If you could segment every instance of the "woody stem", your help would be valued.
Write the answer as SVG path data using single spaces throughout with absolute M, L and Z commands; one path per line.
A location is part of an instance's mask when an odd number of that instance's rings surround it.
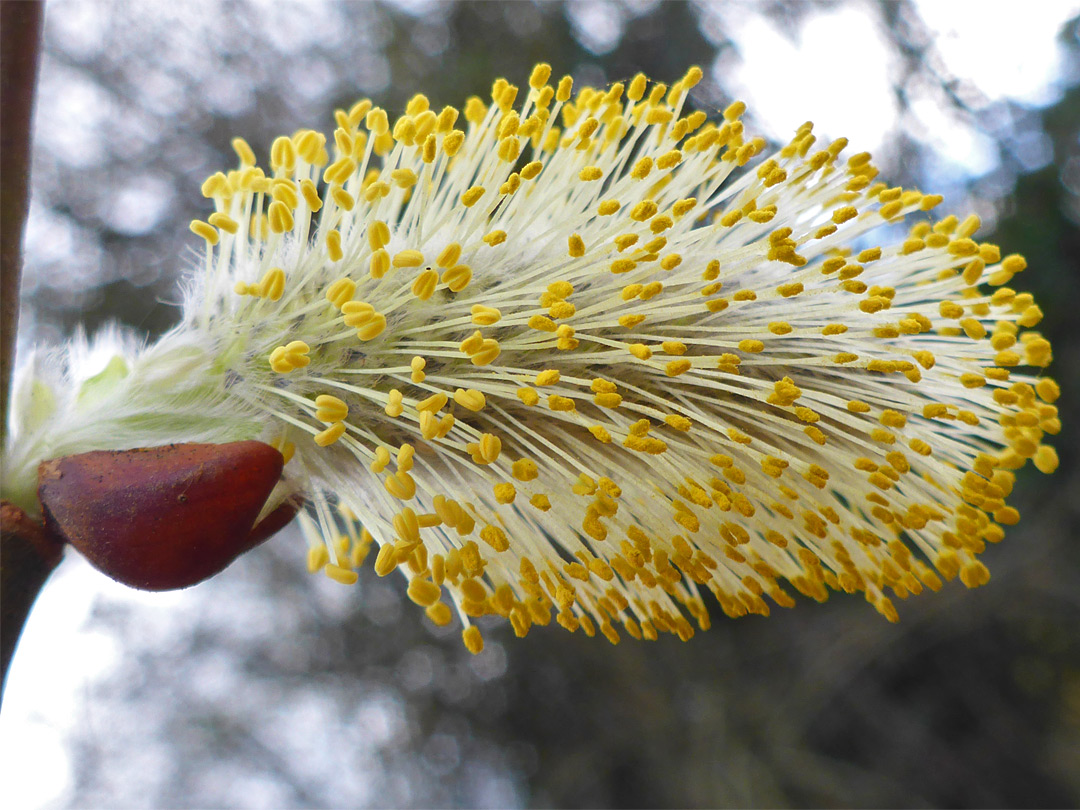
M 40 1 L 0 4 L 0 92 L 4 106 L 4 123 L 0 138 L 0 300 L 0 443 L 6 437 L 8 406 L 19 306 L 22 236 L 28 210 L 31 118 L 39 58 L 43 9 Z M 9 664 L 31 606 L 60 557 L 60 545 L 47 537 L 44 530 L 17 507 L 4 503 L 2 507 L 0 554 L 0 617 L 3 627 L 0 691 L 5 683 Z

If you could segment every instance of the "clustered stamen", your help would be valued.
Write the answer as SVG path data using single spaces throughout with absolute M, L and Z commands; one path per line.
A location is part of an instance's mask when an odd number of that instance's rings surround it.
M 1058 462 L 1044 436 L 1058 432 L 1057 385 L 1039 372 L 1051 361 L 1050 343 L 1034 330 L 1042 314 L 1030 296 L 1007 286 L 1026 263 L 976 239 L 978 217 L 928 219 L 942 197 L 882 184 L 866 152 L 843 159 L 844 139 L 819 146 L 808 122 L 776 153 L 751 165 L 767 145 L 743 131 L 743 103 L 732 104 L 716 122 L 682 108 L 702 73 L 695 67 L 671 87 L 644 79 L 576 91 L 541 63 L 523 91 L 501 79 L 492 86 L 490 107 L 476 97 L 437 112 L 418 94 L 395 122 L 367 99 L 337 113 L 332 141 L 311 129 L 273 141 L 266 169 L 243 140 L 234 141 L 240 167 L 208 178 L 203 189 L 216 211 L 191 229 L 206 241 L 206 292 L 202 310 L 188 312 L 187 328 L 229 334 L 230 396 L 270 418 L 267 434 L 289 457 L 286 475 L 308 497 L 309 568 L 349 584 L 374 546 L 379 576 L 401 572 L 409 595 L 440 626 L 459 616 L 469 651 L 483 649 L 474 618 L 497 613 L 521 636 L 553 619 L 570 631 L 650 639 L 665 631 L 686 639 L 709 624 L 705 590 L 733 617 L 794 605 L 792 590 L 820 601 L 832 590 L 860 593 L 891 621 L 898 620 L 894 602 L 957 577 L 972 588 L 990 577 L 977 555 L 1020 517 L 1005 501 L 1026 461 L 1049 474 Z M 908 236 L 894 242 L 892 232 L 909 217 Z

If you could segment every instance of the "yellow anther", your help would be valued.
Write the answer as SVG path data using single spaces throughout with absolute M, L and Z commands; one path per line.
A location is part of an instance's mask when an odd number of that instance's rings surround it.
M 409 188 L 416 184 L 418 179 L 415 172 L 411 169 L 405 168 L 396 169 L 391 172 L 391 179 L 399 188 Z
M 291 173 L 294 169 L 296 157 L 296 149 L 291 139 L 287 137 L 283 136 L 274 140 L 271 146 L 271 167 L 276 172 L 280 171 L 282 172 Z
M 271 442 L 272 447 L 273 446 L 281 452 L 283 459 L 283 464 L 287 464 L 291 460 L 295 453 L 295 445 L 291 442 L 284 440 L 284 438 L 278 438 Z
M 379 181 L 366 186 L 363 193 L 364 198 L 368 203 L 373 203 L 382 198 L 388 196 L 391 190 L 389 184 Z
M 331 197 L 338 207 L 347 212 L 351 212 L 355 206 L 355 198 L 349 193 L 339 186 L 333 186 L 331 189 Z
M 318 395 L 315 400 L 316 410 L 315 417 L 320 421 L 327 423 L 342 421 L 347 417 L 349 410 L 347 404 L 338 397 L 330 395 Z
M 426 608 L 425 612 L 427 616 L 435 625 L 440 627 L 448 625 L 452 621 L 453 615 L 449 606 L 442 602 L 438 602 Z
M 459 388 L 455 390 L 453 397 L 455 403 L 471 411 L 476 412 L 481 411 L 486 403 L 486 399 L 482 393 L 474 389 L 467 390 Z M 446 403 L 444 401 L 440 408 Z
M 239 224 L 226 214 L 219 212 L 215 212 L 208 217 L 209 224 L 217 228 L 230 234 L 236 234 L 239 228 Z
M 271 198 L 284 204 L 290 211 L 297 207 L 299 199 L 297 195 L 296 186 L 293 180 L 283 178 L 278 178 L 272 181 L 271 190 Z
M 619 407 L 623 400 L 621 394 L 610 392 L 605 392 L 596 394 L 593 400 L 596 405 L 603 408 L 613 409 Z
M 638 297 L 642 300 L 649 300 L 660 294 L 663 290 L 663 282 L 655 281 L 642 286 L 641 287 Z
M 307 366 L 311 361 L 307 354 L 310 350 L 307 344 L 301 341 L 293 341 L 285 346 L 280 346 L 273 350 L 269 357 L 270 366 L 276 373 L 287 373 L 295 369 Z
M 481 347 L 484 339 L 482 333 L 477 329 L 471 336 L 462 341 L 459 345 L 459 349 L 463 354 L 471 355 L 478 351 Z
M 415 483 L 411 476 L 408 472 L 399 471 L 394 474 L 387 477 L 384 481 L 384 486 L 387 492 L 394 497 L 403 500 L 409 500 L 415 495 L 416 487 Z
M 554 319 L 564 319 L 573 316 L 576 312 L 576 305 L 565 301 L 555 301 L 549 308 L 548 312 L 550 317 Z
M 474 624 L 464 629 L 462 633 L 463 642 L 467 650 L 472 654 L 476 655 L 483 651 L 484 647 L 483 639 L 480 630 Z
M 667 376 L 672 377 L 678 376 L 690 370 L 693 365 L 690 360 L 684 358 L 670 361 L 666 364 L 665 369 Z
M 343 253 L 341 245 L 341 235 L 339 231 L 335 230 L 331 230 L 326 235 L 327 256 L 333 262 L 339 262 L 343 257 Z
M 516 489 L 512 483 L 504 482 L 494 485 L 493 490 L 493 494 L 497 502 L 505 505 L 513 503 L 516 497 Z
M 651 172 L 655 163 L 651 157 L 646 156 L 639 159 L 634 165 L 630 173 L 633 178 L 639 180 L 645 179 Z
M 511 195 L 515 193 L 520 186 L 521 181 L 519 173 L 514 173 L 510 174 L 506 181 L 500 185 L 499 193 L 503 195 Z
M 981 387 L 986 384 L 986 379 L 981 375 L 973 373 L 965 373 L 960 375 L 959 379 L 961 383 L 965 388 L 972 389 Z
M 484 236 L 482 240 L 491 247 L 494 247 L 501 244 L 506 241 L 507 235 L 505 231 L 501 230 L 494 230 Z
M 497 153 L 501 160 L 508 163 L 512 163 L 517 160 L 521 150 L 520 141 L 515 137 L 507 137 L 499 142 Z
M 425 271 L 421 272 L 413 284 L 411 288 L 412 293 L 419 299 L 425 301 L 431 298 L 434 293 L 439 280 L 439 273 L 428 267 Z
M 356 172 L 357 168 L 356 161 L 349 157 L 343 157 L 328 166 L 323 175 L 324 182 L 328 184 L 344 185 L 350 176 Z
M 577 234 L 573 234 L 568 238 L 569 248 L 569 256 L 575 258 L 584 256 L 586 248 L 581 236 Z
M 199 220 L 192 220 L 189 227 L 192 232 L 206 241 L 209 245 L 213 246 L 217 244 L 219 240 L 219 235 L 217 230 L 212 226 L 206 222 Z
M 656 215 L 659 209 L 656 203 L 651 200 L 642 200 L 634 206 L 630 214 L 630 218 L 635 221 L 642 222 L 646 221 Z
M 242 166 L 254 166 L 256 163 L 256 158 L 254 153 L 247 141 L 240 137 L 236 137 L 231 141 L 231 145 L 238 156 Z
M 442 148 L 448 157 L 454 157 L 464 144 L 465 136 L 464 132 L 455 129 L 445 135 L 442 142 Z
M 344 423 L 339 421 L 315 435 L 314 440 L 317 445 L 321 447 L 326 447 L 334 443 L 340 439 L 346 431 L 346 427 Z
M 369 245 L 373 251 L 377 251 L 390 243 L 390 231 L 388 226 L 385 222 L 376 220 L 370 223 L 367 230 L 367 237 Z
M 490 433 L 483 433 L 479 443 L 479 448 L 480 454 L 486 463 L 492 463 L 496 461 L 501 453 L 502 443 L 498 436 Z
M 326 138 L 323 134 L 312 130 L 303 130 L 292 137 L 298 156 L 306 162 L 314 166 L 323 165 L 327 159 L 325 147 Z
M 516 461 L 512 464 L 512 474 L 516 480 L 527 482 L 534 480 L 538 477 L 538 468 L 536 462 L 530 459 L 523 458 Z
M 457 293 L 464 289 L 470 282 L 472 275 L 471 267 L 462 263 L 444 271 L 441 278 L 442 282 L 447 284 L 450 291 Z
M 418 420 L 421 432 L 425 440 L 431 441 L 437 437 L 439 430 L 439 421 L 430 411 L 421 411 Z
M 374 319 L 376 314 L 373 306 L 365 302 L 348 300 L 343 303 L 341 307 L 344 322 L 347 326 L 355 328 L 361 327 L 370 322 Z
M 537 374 L 535 378 L 534 384 L 538 386 L 547 386 L 557 384 L 560 380 L 560 371 L 553 369 L 548 369 Z
M 384 407 L 384 411 L 389 417 L 396 418 L 402 415 L 403 409 L 402 400 L 403 396 L 401 391 L 397 389 L 393 389 L 389 392 L 387 405 Z M 383 468 L 389 460 L 389 456 L 387 454 L 386 462 L 381 465 Z
M 429 164 L 434 162 L 437 154 L 437 140 L 435 135 L 428 135 L 424 142 L 421 155 L 422 162 Z
M 438 392 L 417 403 L 416 407 L 418 411 L 436 413 L 444 407 L 448 401 L 448 396 L 444 393 Z
M 423 607 L 430 607 L 435 605 L 439 601 L 441 594 L 441 588 L 432 581 L 415 577 L 410 583 L 407 589 L 407 594 L 411 601 Z
M 783 297 L 793 297 L 804 291 L 804 285 L 799 282 L 791 282 L 780 285 L 776 288 L 777 293 Z
M 731 122 L 737 121 L 746 111 L 746 105 L 743 101 L 737 100 L 728 106 L 723 112 L 723 116 L 726 121 Z
M 682 152 L 676 149 L 666 153 L 656 160 L 656 165 L 658 169 L 665 170 L 673 168 L 681 162 L 682 158 Z
M 498 322 L 501 318 L 501 312 L 496 308 L 478 304 L 472 307 L 471 312 L 473 323 L 482 326 L 489 326 Z
M 532 161 L 524 166 L 521 170 L 520 173 L 521 178 L 525 180 L 531 180 L 538 176 L 544 165 L 539 161 Z
M 319 190 L 311 180 L 306 178 L 300 181 L 300 192 L 305 202 L 308 206 L 308 210 L 313 214 L 319 211 L 323 206 L 323 202 L 319 196 Z
M 546 63 L 538 63 L 533 69 L 529 80 L 529 84 L 532 89 L 538 90 L 546 84 L 551 75 L 551 66 Z
M 221 172 L 217 172 L 205 180 L 201 187 L 201 192 L 204 197 L 210 198 L 227 194 L 229 185 L 226 176 Z
M 494 361 L 498 357 L 501 352 L 501 348 L 497 340 L 493 339 L 484 339 L 480 348 L 469 358 L 472 364 L 478 366 L 483 366 L 488 365 Z
M 386 329 L 386 317 L 380 313 L 375 313 L 373 317 L 363 325 L 358 328 L 356 334 L 358 339 L 365 342 L 373 339 L 381 334 Z
M 569 412 L 577 409 L 573 400 L 567 397 L 558 395 L 549 395 L 548 400 L 548 406 L 552 411 Z M 522 389 L 519 389 L 519 396 L 521 396 Z
M 321 544 L 309 548 L 307 556 L 307 568 L 309 573 L 316 573 L 329 563 L 329 553 L 325 545 Z
M 340 310 L 347 303 L 351 301 L 356 289 L 356 284 L 350 279 L 343 277 L 330 284 L 326 289 L 325 296 L 328 301 Z
M 456 242 L 452 242 L 445 247 L 439 254 L 436 260 L 437 267 L 445 268 L 449 268 L 457 264 L 460 258 L 462 250 L 461 245 Z
M 406 146 L 412 146 L 416 143 L 417 129 L 416 122 L 414 118 L 407 114 L 397 120 L 392 130 L 392 139 Z
M 1055 403 L 1060 396 L 1060 387 L 1054 379 L 1048 377 L 1044 377 L 1038 381 L 1035 387 L 1037 394 L 1045 403 Z
M 377 555 L 374 567 L 375 572 L 378 576 L 382 577 L 386 576 L 396 569 L 398 564 L 395 547 L 393 543 L 387 543 L 381 547 Z
M 665 215 L 661 215 L 655 217 L 650 224 L 650 229 L 653 233 L 658 234 L 672 227 L 674 223 L 671 217 Z
M 392 262 L 393 268 L 404 268 L 417 267 L 422 265 L 424 261 L 423 254 L 418 250 L 409 249 L 401 251 L 394 255 Z
M 282 201 L 275 201 L 270 204 L 267 214 L 269 225 L 271 232 L 279 234 L 286 232 L 292 229 L 294 223 L 292 211 Z
M 370 131 L 376 135 L 381 135 L 389 132 L 389 121 L 385 110 L 375 107 L 368 112 L 365 117 L 365 125 Z
M 279 268 L 271 268 L 264 275 L 258 284 L 249 289 L 249 292 L 272 301 L 278 301 L 282 297 L 285 286 L 285 274 L 283 269 Z

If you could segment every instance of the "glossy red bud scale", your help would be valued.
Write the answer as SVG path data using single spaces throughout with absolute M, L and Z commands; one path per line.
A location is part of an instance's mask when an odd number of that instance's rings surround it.
M 247 441 L 222 444 L 180 444 L 123 451 L 98 451 L 45 461 L 39 467 L 39 496 L 47 529 L 74 547 L 103 573 L 129 586 L 149 590 L 165 590 L 189 587 L 219 572 L 241 554 L 271 536 L 295 515 L 296 505 L 285 503 L 256 526 L 255 520 L 280 477 L 284 459 L 278 450 L 262 442 Z

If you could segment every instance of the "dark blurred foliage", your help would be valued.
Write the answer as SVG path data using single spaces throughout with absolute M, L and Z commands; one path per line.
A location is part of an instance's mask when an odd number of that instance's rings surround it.
M 1021 475 L 1016 502 L 1025 520 L 984 557 L 994 575 L 991 585 L 970 593 L 957 584 L 901 605 L 902 622 L 894 627 L 854 597 L 730 622 L 717 613 L 713 628 L 690 641 L 609 644 L 552 628 L 517 641 L 505 626 L 485 627 L 488 649 L 475 659 L 464 652 L 456 629 L 433 630 L 398 586 L 366 572 L 354 590 L 303 573 L 303 542 L 288 532 L 187 596 L 174 616 L 130 606 L 99 608 L 93 624 L 118 636 L 123 659 L 111 677 L 93 684 L 74 737 L 73 807 L 334 806 L 1077 806 L 1080 798 L 1080 471 L 1076 437 L 1080 414 L 1080 334 L 1072 308 L 1080 298 L 1080 46 L 1076 19 L 1061 33 L 1072 57 L 1072 84 L 1055 104 L 1038 110 L 986 99 L 947 73 L 914 6 L 905 2 L 871 6 L 900 62 L 895 93 L 903 106 L 912 87 L 933 85 L 957 117 L 995 139 L 1001 165 L 971 189 L 1000 209 L 995 241 L 1028 257 L 1031 268 L 1014 285 L 1036 293 L 1055 352 L 1054 374 L 1062 385 L 1061 468 L 1053 478 Z M 392 111 L 420 88 L 438 105 L 485 91 L 494 76 L 522 77 L 541 59 L 597 84 L 643 71 L 660 78 L 677 77 L 692 63 L 708 65 L 735 47 L 702 6 L 679 3 L 458 3 L 410 5 L 173 4 L 161 12 L 57 3 L 52 6 L 43 97 L 75 82 L 92 90 L 86 115 L 100 118 L 98 141 L 73 143 L 41 121 L 35 181 L 48 249 L 32 255 L 27 302 L 38 337 L 115 318 L 155 334 L 175 320 L 176 274 L 189 261 L 186 222 L 203 211 L 198 186 L 207 173 L 233 163 L 228 139 L 242 132 L 261 154 L 278 133 L 329 120 L 329 110 L 367 93 Z M 934 187 L 933 161 L 919 142 L 896 133 L 885 172 L 897 181 Z M 771 2 L 752 7 L 795 29 L 800 16 L 832 3 Z M 725 88 L 706 81 L 694 94 L 698 106 L 715 109 L 730 100 Z M 1050 138 L 1054 161 L 1031 172 L 1030 139 Z M 80 41 L 69 36 L 82 23 L 54 18 L 80 14 L 103 29 Z M 301 17 L 322 14 L 318 37 L 303 38 Z

